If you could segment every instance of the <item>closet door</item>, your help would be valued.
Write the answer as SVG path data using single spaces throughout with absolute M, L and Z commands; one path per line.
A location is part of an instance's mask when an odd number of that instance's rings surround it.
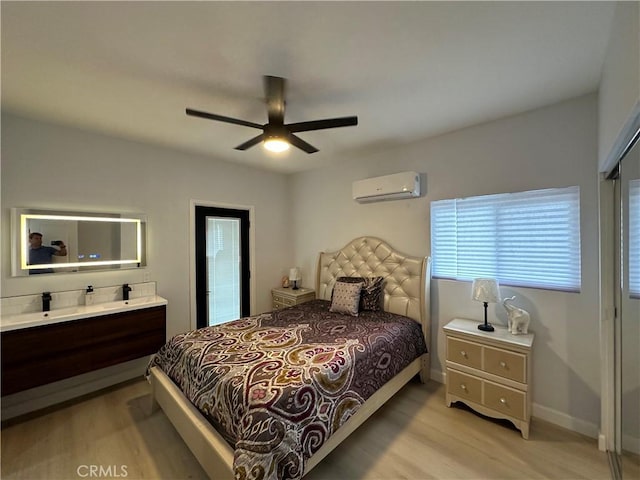
M 636 142 L 635 147 L 620 161 L 618 185 L 619 227 L 618 231 L 619 259 L 618 313 L 616 325 L 617 367 L 616 377 L 617 405 L 619 412 L 617 420 L 616 449 L 618 453 L 630 452 L 640 455 L 640 143 Z M 623 477 L 625 462 L 623 458 Z

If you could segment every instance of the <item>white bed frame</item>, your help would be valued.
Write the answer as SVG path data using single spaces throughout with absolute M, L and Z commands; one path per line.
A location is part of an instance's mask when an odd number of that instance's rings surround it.
M 320 253 L 317 271 L 316 294 L 317 298 L 329 300 L 336 279 L 341 276 L 385 276 L 384 311 L 407 316 L 421 323 L 427 346 L 431 349 L 430 334 L 430 258 L 406 256 L 394 250 L 386 242 L 374 237 L 359 237 L 340 250 L 332 253 Z M 217 480 L 233 479 L 233 449 L 181 392 L 177 386 L 159 368 L 155 367 L 150 370 L 150 381 L 152 388 L 152 410 L 162 409 L 210 478 Z M 346 423 L 340 427 L 305 464 L 305 475 L 418 373 L 423 384 L 430 378 L 430 352 L 415 360 L 368 399 Z

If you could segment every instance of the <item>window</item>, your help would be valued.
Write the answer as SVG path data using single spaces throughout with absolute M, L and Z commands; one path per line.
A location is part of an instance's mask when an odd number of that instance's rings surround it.
M 629 293 L 632 298 L 640 298 L 640 179 L 629 181 L 629 275 Z
M 579 291 L 581 284 L 580 239 L 580 191 L 578 186 L 436 201 L 431 203 L 431 249 L 434 277 L 461 280 L 470 280 L 480 277 L 492 277 L 507 285 L 532 287 L 568 291 Z
M 209 319 L 209 325 L 216 325 L 241 317 L 240 312 L 241 275 L 240 268 L 240 218 L 207 217 L 207 234 L 210 241 L 207 246 L 207 283 L 209 291 L 208 297 Z

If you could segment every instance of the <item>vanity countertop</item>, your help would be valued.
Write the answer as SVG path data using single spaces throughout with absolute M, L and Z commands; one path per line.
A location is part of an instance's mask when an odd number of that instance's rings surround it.
M 167 300 L 157 295 L 151 295 L 131 299 L 126 301 L 122 300 L 102 303 L 98 303 L 91 305 L 82 305 L 52 310 L 48 312 L 35 312 L 12 315 L 4 315 L 0 316 L 0 332 L 4 332 L 14 330 L 63 322 L 85 318 L 93 317 L 159 306 L 167 305 Z

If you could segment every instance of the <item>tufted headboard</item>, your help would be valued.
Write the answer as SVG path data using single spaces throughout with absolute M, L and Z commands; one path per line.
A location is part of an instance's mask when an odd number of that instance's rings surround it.
M 317 298 L 330 300 L 332 290 L 337 278 L 341 276 L 381 276 L 385 278 L 384 299 L 384 310 L 409 317 L 421 323 L 428 347 L 430 343 L 430 295 L 431 263 L 429 257 L 411 257 L 396 251 L 383 240 L 373 237 L 358 237 L 338 251 L 329 253 L 320 252 L 317 271 L 316 292 Z

